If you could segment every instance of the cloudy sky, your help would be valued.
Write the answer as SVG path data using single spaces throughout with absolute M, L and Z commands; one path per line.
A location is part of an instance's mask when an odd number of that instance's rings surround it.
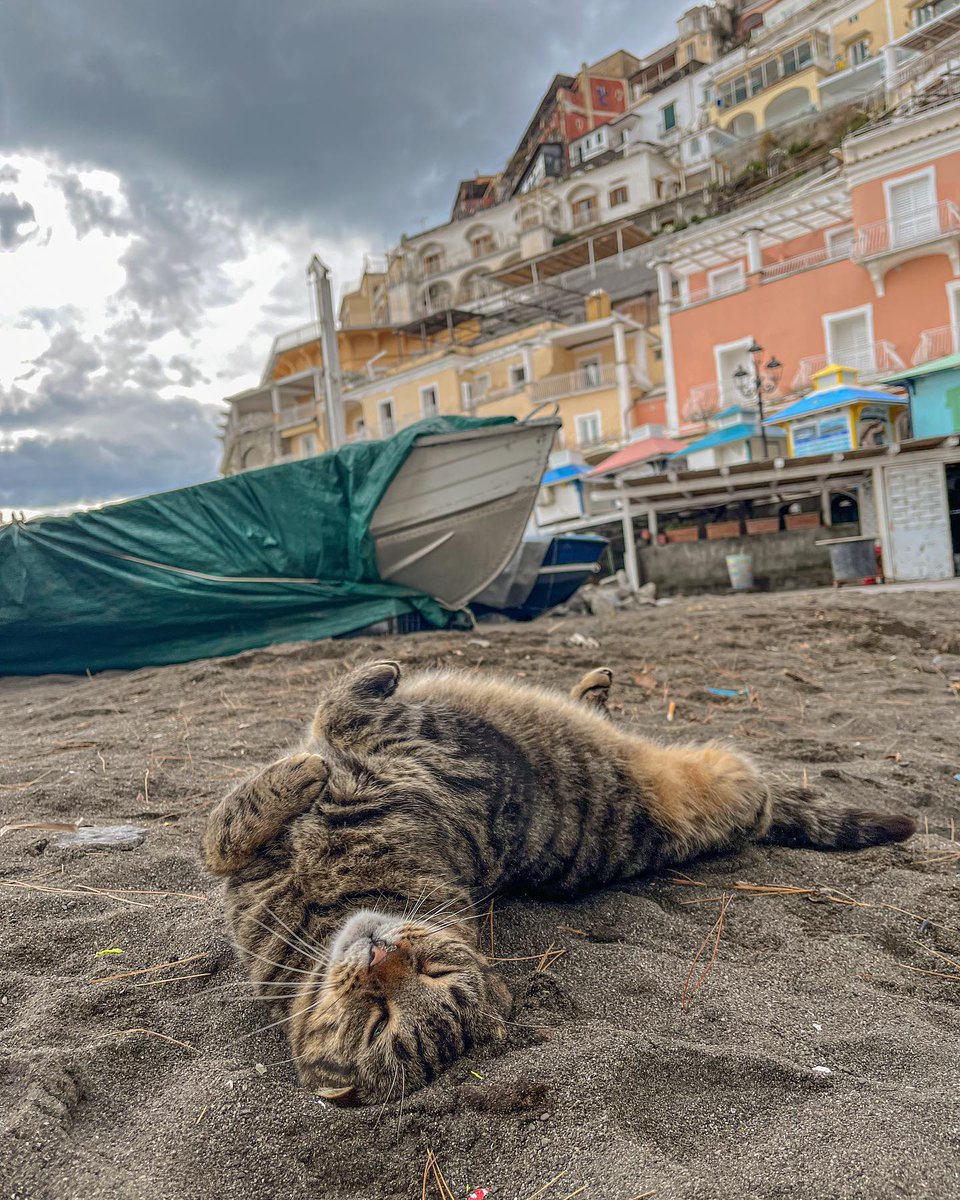
M 381 253 L 401 235 L 445 219 L 458 178 L 503 165 L 552 75 L 622 47 L 641 54 L 670 37 L 674 7 L 626 0 L 80 0 L 33 0 L 5 6 L 0 52 L 0 509 L 36 510 L 138 494 L 213 477 L 218 460 L 216 430 L 222 397 L 256 382 L 274 334 L 311 319 L 304 269 L 315 250 L 329 263 L 339 284 L 358 276 L 364 252 Z

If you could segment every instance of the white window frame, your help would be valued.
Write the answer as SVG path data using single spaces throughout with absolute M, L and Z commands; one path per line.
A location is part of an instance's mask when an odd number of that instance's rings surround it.
M 824 338 L 824 348 L 829 365 L 835 361 L 835 357 L 832 352 L 830 330 L 832 325 L 842 320 L 861 315 L 866 315 L 869 344 L 868 348 L 875 357 L 876 351 L 876 338 L 875 334 L 872 303 L 830 313 L 822 314 L 822 326 Z M 862 371 L 856 363 L 840 363 L 837 365 L 848 366 Z
M 954 353 L 960 352 L 960 281 L 952 280 L 947 282 L 946 287 L 949 321 L 952 332 Z
M 628 204 L 629 202 L 629 186 L 626 179 L 612 180 L 608 186 L 607 197 L 609 207 L 613 208 Z M 612 199 L 613 193 L 621 188 L 625 193 L 624 198 L 614 203 Z
M 381 437 L 391 437 L 396 431 L 396 416 L 392 397 L 388 397 L 377 401 L 377 409 L 378 427 Z M 389 417 L 385 421 L 384 414 L 385 409 L 389 409 Z
M 508 367 L 508 378 L 509 386 L 513 388 L 519 388 L 525 386 L 528 381 L 526 373 L 526 364 L 522 362 L 518 364 L 510 364 Z
M 595 352 L 581 356 L 576 359 L 576 369 L 577 373 L 586 373 L 591 365 L 595 365 L 597 369 L 597 382 L 589 385 L 591 387 L 597 387 L 601 386 L 600 381 L 602 377 L 603 361 L 600 352 Z
M 440 411 L 439 396 L 439 389 L 436 383 L 434 382 L 419 387 L 419 396 L 421 416 L 424 418 L 435 415 L 439 415 Z M 428 413 L 426 408 L 425 393 L 432 391 L 434 396 L 435 410 L 433 413 Z
M 576 414 L 574 418 L 574 426 L 577 446 L 584 447 L 598 444 L 602 440 L 603 432 L 602 414 L 599 409 L 591 412 Z M 581 424 L 584 421 L 596 422 L 597 438 L 585 441 L 581 431 Z
M 715 369 L 718 391 L 718 411 L 722 411 L 727 408 L 735 405 L 741 406 L 749 401 L 745 398 L 740 396 L 732 378 L 725 381 L 721 374 L 721 355 L 725 352 L 733 350 L 740 350 L 747 351 L 754 342 L 754 337 L 750 335 L 727 343 L 713 345 Z
M 848 238 L 852 247 L 855 230 L 853 224 L 846 224 L 831 228 L 826 230 L 824 235 L 827 252 L 829 258 L 835 257 L 835 253 L 833 243 L 836 239 L 842 236 Z
M 742 262 L 737 262 L 710 270 L 707 274 L 707 281 L 708 291 L 711 297 L 719 297 L 731 294 L 743 290 L 746 285 L 744 266 Z M 737 286 L 725 288 L 721 290 L 715 290 L 714 282 L 717 276 L 734 271 L 738 272 L 739 281 Z
M 916 171 L 883 180 L 883 189 L 887 223 L 892 227 L 894 220 L 891 198 L 893 192 L 898 186 L 923 179 L 928 180 L 932 183 L 932 194 L 933 198 L 931 206 L 935 208 L 938 201 L 936 170 L 935 166 L 931 165 Z
M 299 441 L 299 448 L 301 458 L 311 457 L 317 455 L 317 437 L 315 433 L 300 434 Z M 308 449 L 306 444 L 308 440 L 312 443 L 312 447 Z
M 851 67 L 856 67 L 868 61 L 873 57 L 872 52 L 871 39 L 869 33 L 857 37 L 847 46 L 845 56 Z M 861 46 L 866 46 L 866 53 L 861 57 L 856 57 L 854 51 Z

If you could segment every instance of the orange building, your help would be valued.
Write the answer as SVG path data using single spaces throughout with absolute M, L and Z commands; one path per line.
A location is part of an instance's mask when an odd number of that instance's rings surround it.
M 781 367 L 760 373 L 771 386 L 765 401 L 772 410 L 811 389 L 813 376 L 831 362 L 858 370 L 861 383 L 880 383 L 904 372 L 909 365 L 954 355 L 960 346 L 960 101 L 934 102 L 904 117 L 887 119 L 845 139 L 837 167 L 818 178 L 805 177 L 728 216 L 708 221 L 674 239 L 658 266 L 669 428 L 692 435 L 713 415 L 754 396 L 756 345 Z

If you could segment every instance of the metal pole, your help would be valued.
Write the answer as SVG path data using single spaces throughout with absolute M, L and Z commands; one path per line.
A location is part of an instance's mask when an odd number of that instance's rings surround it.
M 314 285 L 324 371 L 324 388 L 327 410 L 327 423 L 330 449 L 335 449 L 343 443 L 343 415 L 341 409 L 341 375 L 337 334 L 335 324 L 329 268 L 314 254 L 306 272 Z

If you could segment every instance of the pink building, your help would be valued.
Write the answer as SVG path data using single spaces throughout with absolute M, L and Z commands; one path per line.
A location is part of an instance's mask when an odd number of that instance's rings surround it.
M 657 262 L 667 391 L 667 426 L 686 437 L 702 432 L 711 415 L 744 403 L 744 370 L 753 378 L 752 344 L 763 347 L 763 363 L 774 357 L 781 365 L 778 386 L 765 397 L 771 410 L 810 390 L 813 375 L 831 362 L 857 369 L 862 384 L 882 383 L 960 352 L 960 101 L 933 104 L 908 116 L 889 118 L 845 139 L 837 166 L 818 177 L 806 176 L 767 195 L 762 201 L 678 234 Z M 956 423 L 935 432 L 957 432 Z

